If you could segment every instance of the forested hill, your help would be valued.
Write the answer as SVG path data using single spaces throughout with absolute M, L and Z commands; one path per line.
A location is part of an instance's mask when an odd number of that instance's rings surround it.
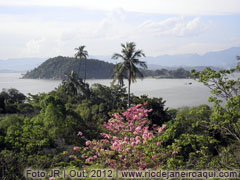
M 59 57 L 51 58 L 49 59 L 33 70 L 31 71 L 26 73 L 23 77 L 23 78 L 40 79 L 64 79 L 65 74 L 67 74 L 72 70 L 76 71 L 74 72 L 80 72 L 80 77 L 84 78 L 84 62 L 85 61 L 81 60 L 81 65 L 79 59 L 74 59 L 76 58 L 57 56 Z M 103 61 L 91 59 L 87 59 L 86 70 L 87 74 L 86 72 L 87 79 L 104 79 L 111 78 L 112 74 L 112 71 L 114 64 L 105 62 Z M 79 66 L 81 66 L 81 70 L 79 71 Z
M 33 70 L 29 72 L 28 72 L 22 77 L 24 78 L 35 79 L 64 79 L 65 74 L 67 74 L 72 70 L 79 73 L 82 78 L 84 77 L 84 62 L 83 60 L 75 59 L 76 58 L 57 56 L 59 57 L 51 58 L 49 59 Z M 108 79 L 112 78 L 112 70 L 114 66 L 114 64 L 105 62 L 103 61 L 92 59 L 87 59 L 86 70 L 86 75 L 87 79 Z M 143 73 L 145 77 L 166 78 L 190 78 L 191 76 L 190 72 L 182 68 L 179 68 L 175 70 L 170 70 L 164 69 L 158 70 L 152 71 L 154 70 L 141 70 Z M 79 68 L 80 66 L 80 70 L 79 72 Z

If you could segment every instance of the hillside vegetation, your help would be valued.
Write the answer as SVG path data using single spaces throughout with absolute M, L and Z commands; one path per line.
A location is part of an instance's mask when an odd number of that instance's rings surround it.
M 32 79 L 64 79 L 66 74 L 68 74 L 72 70 L 77 73 L 79 73 L 78 75 L 83 79 L 84 75 L 83 61 L 75 58 L 58 56 L 58 57 L 51 58 L 46 61 L 43 63 L 38 67 L 31 71 L 26 73 L 23 77 L 23 78 Z M 113 71 L 114 64 L 105 62 L 103 61 L 92 59 L 87 59 L 87 63 L 86 70 L 87 71 L 86 78 L 89 79 L 108 79 L 112 78 L 112 69 Z M 143 73 L 145 77 L 166 78 L 190 78 L 191 76 L 190 72 L 182 68 L 179 68 L 175 70 L 170 70 L 164 69 L 152 71 L 153 70 L 141 70 Z M 80 70 L 79 71 L 79 66 L 81 66 Z
M 80 73 L 80 77 L 83 77 L 84 75 L 83 67 L 82 66 L 80 71 L 79 71 L 79 67 L 80 63 L 83 64 L 79 59 L 74 59 L 76 58 L 57 56 L 59 57 L 51 58 L 49 59 L 33 70 L 25 74 L 23 78 L 42 79 L 64 79 L 65 74 L 67 74 L 72 70 L 76 72 L 81 72 Z M 111 76 L 111 71 L 114 65 L 112 64 L 97 60 L 92 59 L 88 59 L 87 62 L 87 78 L 89 79 L 93 78 L 97 79 L 101 79 L 110 78 Z

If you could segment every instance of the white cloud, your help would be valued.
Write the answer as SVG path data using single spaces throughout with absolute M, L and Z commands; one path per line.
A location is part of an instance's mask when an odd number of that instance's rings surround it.
M 127 13 L 122 9 L 117 8 L 107 13 L 107 15 L 105 18 L 98 22 L 89 23 L 75 22 L 79 25 L 77 27 L 69 30 L 62 33 L 62 40 L 81 39 L 94 39 L 113 40 L 117 40 L 125 36 L 130 30 L 131 29 L 133 29 L 131 25 L 125 22 L 125 20 Z
M 146 7 L 146 12 L 153 12 L 157 9 L 162 9 L 167 8 L 170 2 L 172 6 L 170 12 L 178 12 L 180 6 L 191 8 L 185 5 L 186 0 L 176 1 L 175 0 L 169 1 L 160 1 L 148 0 L 143 6 L 143 1 L 136 2 L 135 0 L 129 0 L 127 5 L 125 0 L 97 1 L 92 7 L 94 8 L 99 2 L 104 3 L 99 6 L 111 11 L 91 11 L 85 10 L 78 14 L 78 9 L 74 9 L 73 13 L 64 12 L 61 18 L 57 17 L 57 13 L 61 13 L 58 8 L 50 8 L 51 13 L 42 15 L 41 10 L 36 7 L 37 13 L 30 11 L 24 12 L 25 8 L 29 10 L 31 5 L 52 6 L 62 6 L 66 5 L 72 6 L 77 2 L 83 2 L 76 5 L 86 7 L 87 7 L 88 1 L 63 1 L 59 0 L 57 4 L 55 0 L 49 1 L 35 1 L 25 0 L 11 1 L 13 0 L 4 1 L 0 0 L 0 5 L 5 4 L 10 4 L 14 5 L 19 4 L 29 6 L 20 8 L 20 10 L 13 13 L 11 7 L 6 8 L 11 10 L 8 14 L 7 10 L 0 15 L 0 46 L 3 52 L 0 56 L 0 58 L 35 56 L 40 57 L 51 57 L 59 55 L 68 56 L 73 56 L 74 52 L 74 48 L 82 44 L 86 45 L 88 50 L 91 55 L 112 55 L 113 52 L 119 52 L 121 48 L 119 43 L 124 43 L 128 41 L 135 41 L 138 47 L 143 50 L 150 56 L 168 53 L 173 54 L 178 53 L 197 52 L 201 53 L 224 47 L 230 47 L 238 43 L 239 45 L 239 38 L 231 40 L 234 37 L 240 37 L 238 32 L 232 33 L 232 28 L 240 27 L 232 25 L 239 16 L 229 16 L 225 16 L 225 21 L 221 23 L 221 17 L 191 16 L 175 15 L 175 17 L 167 15 L 163 16 L 156 14 L 135 13 L 129 12 L 134 1 L 137 5 L 136 9 L 143 13 L 140 8 Z M 226 24 L 231 25 L 223 32 L 218 30 Z M 205 6 L 206 13 L 210 11 L 211 7 Z M 91 14 L 98 15 L 99 17 L 91 17 Z M 227 18 L 231 19 L 230 24 L 226 20 Z M 232 0 L 228 1 L 231 7 Z M 151 6 L 153 11 L 148 11 Z M 168 11 L 162 10 L 161 14 Z M 211 3 L 216 0 L 208 0 Z M 118 2 L 122 2 L 120 7 Z M 89 0 L 90 3 L 94 0 Z M 107 2 L 110 4 L 103 4 Z M 177 4 L 180 2 L 184 4 Z M 209 23 L 211 20 L 213 24 Z
M 190 20 L 185 20 L 185 18 L 181 17 L 175 17 L 173 18 L 169 18 L 163 21 L 158 22 L 150 20 L 144 22 L 136 28 L 136 32 L 145 34 L 149 34 L 153 36 L 175 36 L 184 37 L 188 36 L 197 35 L 207 30 L 209 25 L 202 22 L 201 21 L 199 17 L 194 18 Z
M 22 55 L 25 57 L 39 57 L 40 53 L 40 48 L 41 50 L 42 45 L 45 41 L 45 39 L 43 38 L 39 38 L 41 39 L 33 39 L 27 42 Z
M 80 7 L 92 9 L 111 10 L 115 8 L 122 8 L 128 11 L 142 12 L 149 13 L 172 14 L 210 15 L 229 14 L 240 13 L 240 0 L 100 0 L 56 0 L 43 0 L 39 1 L 33 0 L 0 0 L 0 5 L 35 6 L 57 6 Z

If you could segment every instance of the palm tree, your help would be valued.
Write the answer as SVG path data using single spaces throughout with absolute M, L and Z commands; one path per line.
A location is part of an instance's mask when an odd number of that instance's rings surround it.
M 119 82 L 119 84 L 123 86 L 123 78 L 127 78 L 128 80 L 128 106 L 130 106 L 130 87 L 132 82 L 134 83 L 136 80 L 137 75 L 141 78 L 143 78 L 144 77 L 142 73 L 138 68 L 139 66 L 144 68 L 145 69 L 148 67 L 144 61 L 141 61 L 137 58 L 144 57 L 145 57 L 145 55 L 142 50 L 136 50 L 136 45 L 134 42 L 130 42 L 128 43 L 125 44 L 127 45 L 121 44 L 122 48 L 121 54 L 115 53 L 112 57 L 112 59 L 121 59 L 124 61 L 115 65 L 114 70 L 113 68 L 114 76 L 114 83 L 117 79 Z
M 86 62 L 88 54 L 88 53 L 85 49 L 84 51 L 85 46 L 83 45 L 84 46 L 79 46 L 79 48 L 75 48 L 75 49 L 77 52 L 75 55 L 76 60 L 79 56 L 80 61 L 79 66 L 79 70 L 78 74 L 80 77 L 80 73 L 79 75 L 81 68 L 80 70 L 81 66 L 81 60 L 84 59 L 85 61 L 84 66 L 85 64 L 84 69 L 85 70 L 84 77 L 84 83 L 86 80 Z
M 78 77 L 76 73 L 72 70 L 69 74 L 65 74 L 66 77 L 64 81 L 63 79 L 62 85 L 63 89 L 66 93 L 67 94 L 73 97 L 81 96 L 85 95 L 83 96 L 89 97 L 90 95 L 89 85 L 88 84 L 83 82 L 81 78 Z
M 78 82 L 76 73 L 72 70 L 69 74 L 65 74 L 66 78 L 67 79 L 63 80 L 62 85 L 63 83 L 63 88 L 66 93 L 70 95 L 76 96 L 78 93 Z
M 118 83 L 120 86 L 121 87 L 125 86 L 124 85 L 124 79 L 127 79 L 126 72 L 126 70 L 120 74 L 117 72 L 119 72 L 121 67 L 122 67 L 121 63 L 119 63 L 115 65 L 113 69 L 113 74 L 112 78 L 113 76 L 112 86 L 117 80 L 118 82 Z

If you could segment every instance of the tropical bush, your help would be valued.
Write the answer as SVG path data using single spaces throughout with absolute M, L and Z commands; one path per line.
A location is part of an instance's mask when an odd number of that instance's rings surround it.
M 150 128 L 151 122 L 148 118 L 148 113 L 152 111 L 152 109 L 148 110 L 144 108 L 141 104 L 139 104 L 130 108 L 126 111 L 120 114 L 118 113 L 112 115 L 113 117 L 108 122 L 104 123 L 105 128 L 108 130 L 107 133 L 101 133 L 102 139 L 96 140 L 86 140 L 86 147 L 74 147 L 73 150 L 79 152 L 80 156 L 78 158 L 82 160 L 84 164 L 83 167 L 87 165 L 96 164 L 105 168 L 130 169 L 128 168 L 135 169 L 155 168 L 161 167 L 165 160 L 170 156 L 172 152 L 168 151 L 161 146 L 163 142 L 159 140 L 159 137 L 166 128 L 166 125 L 162 125 L 162 128 L 154 124 Z M 77 134 L 82 138 L 83 134 L 80 132 Z

